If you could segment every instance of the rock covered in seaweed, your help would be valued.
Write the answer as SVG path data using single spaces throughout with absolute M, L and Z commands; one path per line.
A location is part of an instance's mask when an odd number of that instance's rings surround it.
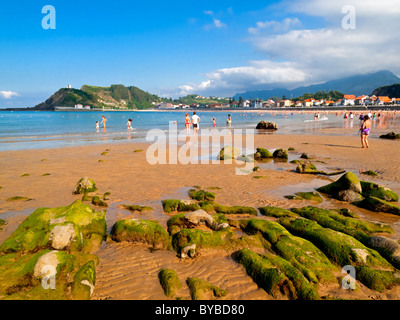
M 241 150 L 235 147 L 229 146 L 224 146 L 220 151 L 218 156 L 218 160 L 226 160 L 235 159 L 239 156 L 241 155 Z
M 87 177 L 84 177 L 80 179 L 75 186 L 72 192 L 74 194 L 83 194 L 87 193 L 94 192 L 97 190 L 95 183 L 93 180 Z

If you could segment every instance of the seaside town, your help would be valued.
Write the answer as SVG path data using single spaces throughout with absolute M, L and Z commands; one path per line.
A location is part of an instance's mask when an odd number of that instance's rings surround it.
M 335 101 L 321 99 L 319 100 L 312 98 L 306 99 L 301 101 L 288 99 L 277 100 L 269 99 L 265 101 L 258 99 L 253 100 L 245 99 L 246 100 L 240 99 L 237 101 L 233 99 L 225 98 L 230 100 L 228 103 L 207 104 L 195 103 L 189 105 L 181 104 L 176 104 L 165 102 L 158 104 L 153 103 L 157 109 L 166 110 L 192 108 L 206 108 L 215 109 L 238 108 L 287 108 L 294 107 L 292 108 L 315 107 L 335 107 L 346 106 L 344 107 L 355 106 L 359 107 L 366 106 L 396 106 L 400 105 L 400 98 L 390 98 L 387 96 L 364 95 L 356 97 L 355 95 L 344 95 L 342 99 Z M 197 96 L 196 99 L 208 99 L 205 97 L 201 96 Z M 215 97 L 209 97 L 209 99 L 215 99 Z

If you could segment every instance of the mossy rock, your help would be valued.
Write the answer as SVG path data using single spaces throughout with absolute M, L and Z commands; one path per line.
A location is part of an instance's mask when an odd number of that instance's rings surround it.
M 207 211 L 205 212 L 210 213 L 215 212 L 214 207 L 214 202 L 212 201 L 202 201 L 198 203 L 198 204 L 202 210 Z
M 30 201 L 34 200 L 34 199 L 21 196 L 13 196 L 15 197 L 11 197 L 6 200 L 7 201 L 11 201 L 9 202 L 16 201 Z
M 104 156 L 108 154 L 108 152 L 102 152 L 101 155 Z
M 237 261 L 244 266 L 248 275 L 263 289 L 277 299 L 282 295 L 294 300 L 298 299 L 307 300 L 314 300 L 319 298 L 317 292 L 313 287 L 297 269 L 292 266 L 289 262 L 284 259 L 272 254 L 263 255 L 259 255 L 248 249 L 243 249 L 234 254 L 234 256 Z
M 256 154 L 255 159 L 266 159 L 273 158 L 273 154 L 267 149 L 263 148 L 257 148 L 256 150 Z
M 397 215 L 400 215 L 400 207 L 389 202 L 372 196 L 370 196 L 359 202 L 355 203 L 354 204 L 359 207 L 369 210 L 377 212 L 381 212 L 390 213 Z
M 240 155 L 234 160 L 248 163 L 250 163 L 254 162 L 255 159 L 253 157 L 245 155 Z
M 347 172 L 336 181 L 332 183 L 322 187 L 318 188 L 317 191 L 326 194 L 328 194 L 336 198 L 337 198 L 340 191 L 346 190 L 350 190 L 360 194 L 362 193 L 362 189 L 360 180 L 359 180 L 355 174 L 351 172 Z
M 82 194 L 94 192 L 97 190 L 95 183 L 92 179 L 87 178 L 89 177 L 84 177 L 79 180 L 74 188 L 72 193 L 75 194 Z
M 313 283 L 328 282 L 334 282 L 337 280 L 331 271 L 337 271 L 337 269 L 319 249 L 309 241 L 291 234 L 281 225 L 279 223 L 270 221 L 255 219 L 251 219 L 249 220 L 242 220 L 241 224 L 243 231 L 250 234 L 259 233 L 269 242 L 270 242 L 272 250 L 277 254 L 288 261 L 304 275 L 308 281 Z
M 171 269 L 161 269 L 158 275 L 159 280 L 162 287 L 166 296 L 172 298 L 176 293 L 176 292 L 182 288 L 182 284 L 175 270 Z
M 338 231 L 352 236 L 365 245 L 374 233 L 395 233 L 390 225 L 374 223 L 350 217 L 346 217 L 334 211 L 324 209 L 310 206 L 307 207 L 299 208 L 293 208 L 292 211 L 297 214 L 305 218 L 315 221 L 323 227 Z
M 362 195 L 365 197 L 370 197 L 370 196 L 374 197 L 390 202 L 397 202 L 399 201 L 399 197 L 394 191 L 389 188 L 385 187 L 385 186 L 370 182 L 362 181 L 360 181 L 362 189 Z
M 255 166 L 253 169 L 253 172 L 259 172 L 261 170 L 259 166 Z
M 95 265 L 94 261 L 90 261 L 83 265 L 80 269 L 75 275 L 73 284 L 72 293 L 75 300 L 89 300 L 93 293 L 96 279 L 96 272 Z
M 237 148 L 230 146 L 226 146 L 220 150 L 218 157 L 218 160 L 225 160 L 236 159 L 240 154 L 241 156 L 241 150 Z
M 204 280 L 197 278 L 193 277 L 189 277 L 186 282 L 187 282 L 188 287 L 189 287 L 192 300 L 202 300 L 203 298 L 204 293 L 208 291 L 211 291 L 216 298 L 227 296 L 226 295 L 230 292 L 228 291 L 220 288 Z
M 350 265 L 356 268 L 357 274 L 357 279 L 372 290 L 382 291 L 396 284 L 400 281 L 394 267 L 376 251 L 365 246 L 353 237 L 343 233 L 327 228 L 320 226 L 317 222 L 303 218 L 280 218 L 280 223 L 290 232 L 310 241 L 324 253 L 331 261 L 340 266 Z M 361 275 L 358 271 L 362 271 Z
M 214 209 L 217 213 L 230 214 L 242 214 L 257 215 L 258 213 L 256 209 L 252 207 L 240 206 L 225 206 L 215 203 L 214 204 Z
M 104 201 L 98 196 L 94 196 L 91 201 L 92 204 L 96 206 L 103 207 L 108 207 L 108 204 Z
M 362 171 L 361 174 L 372 176 L 379 176 L 379 174 L 374 171 L 370 170 L 366 170 L 368 171 Z
M 63 226 L 72 225 L 75 232 L 68 248 L 70 252 L 77 252 L 97 249 L 93 247 L 93 242 L 98 243 L 98 238 L 104 238 L 106 234 L 106 228 L 105 211 L 96 212 L 88 205 L 83 204 L 81 200 L 77 200 L 69 206 L 54 208 L 40 208 L 36 210 L 22 222 L 16 230 L 4 243 L 0 245 L 0 252 L 5 253 L 9 253 L 18 252 L 22 253 L 33 252 L 52 246 L 52 231 L 58 226 Z
M 207 248 L 226 248 L 232 245 L 234 243 L 229 243 L 229 240 L 233 238 L 234 234 L 229 227 L 221 231 L 205 231 L 197 229 L 187 229 L 185 228 L 173 234 L 172 239 L 172 243 L 173 249 L 177 252 L 178 256 L 182 256 L 182 252 L 186 253 L 185 248 L 192 247 L 193 252 L 188 256 L 195 257 L 200 249 Z
M 189 197 L 198 201 L 214 201 L 215 199 L 215 195 L 214 193 L 203 190 L 190 189 L 189 192 Z
M 25 174 L 23 174 L 19 177 L 27 177 L 31 175 L 27 173 Z
M 317 169 L 315 165 L 308 160 L 294 160 L 290 163 L 297 164 L 296 171 L 297 173 L 306 174 L 314 174 L 319 175 L 332 176 L 342 174 L 346 172 L 342 170 L 341 170 L 333 172 L 325 172 Z
M 288 159 L 288 153 L 286 149 L 278 149 L 276 150 L 275 150 L 273 154 L 273 158 Z
M 294 217 L 299 216 L 293 212 L 292 211 L 276 207 L 271 206 L 267 206 L 265 207 L 260 207 L 259 210 L 261 214 L 265 216 L 269 216 L 277 218 L 284 217 Z
M 110 198 L 111 192 L 105 192 L 103 195 L 102 199 L 106 201 L 111 199 Z
M 46 174 L 42 174 L 42 176 L 50 176 L 52 174 L 48 173 L 44 173 Z
M 141 149 L 137 149 L 133 151 L 134 153 L 143 152 L 143 150 Z
M 303 154 L 299 157 L 302 159 L 310 159 L 310 157 L 305 153 L 301 153 Z
M 266 176 L 253 176 L 254 179 L 265 179 L 268 177 Z
M 294 147 L 290 147 L 289 146 L 288 151 L 295 151 L 295 148 Z
M 2 230 L 1 226 L 7 225 L 7 222 L 5 220 L 1 219 L 0 220 L 0 232 Z
M 294 195 L 295 196 L 288 195 L 290 196 L 285 196 L 285 198 L 295 200 L 306 200 L 318 202 L 323 202 L 323 200 L 321 196 L 316 192 L 299 192 Z
M 186 203 L 181 200 L 173 199 L 162 200 L 162 203 L 164 212 L 169 213 L 178 212 L 182 212 L 195 211 L 200 209 L 200 206 L 196 203 Z
M 157 248 L 168 249 L 170 246 L 170 238 L 167 232 L 160 226 L 158 222 L 154 221 L 135 219 L 118 220 L 112 228 L 111 233 L 111 239 L 117 242 L 122 242 L 143 243 L 151 245 L 153 248 Z
M 140 213 L 148 211 L 152 211 L 155 210 L 151 207 L 138 205 L 134 205 L 122 204 L 118 206 L 119 208 L 127 210 L 134 212 L 140 212 Z
M 400 140 L 400 133 L 398 134 L 397 134 L 394 132 L 390 132 L 390 133 L 383 135 L 380 136 L 381 139 L 399 140 Z

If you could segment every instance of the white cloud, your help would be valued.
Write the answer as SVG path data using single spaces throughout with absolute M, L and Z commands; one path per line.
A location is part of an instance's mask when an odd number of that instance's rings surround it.
M 297 27 L 301 25 L 300 19 L 296 18 L 285 18 L 282 22 L 276 21 L 272 21 L 258 22 L 256 23 L 257 27 L 252 27 L 248 28 L 248 32 L 251 34 L 258 34 L 262 30 L 267 30 L 268 32 L 277 33 L 286 32 L 292 28 L 293 27 Z
M 206 95 L 210 92 L 217 93 L 233 94 L 240 91 L 281 86 L 291 88 L 297 85 L 305 85 L 322 82 L 341 77 L 387 69 L 399 75 L 400 69 L 398 31 L 400 27 L 400 0 L 354 0 L 350 3 L 355 8 L 356 30 L 346 30 L 342 28 L 342 19 L 346 16 L 342 12 L 342 8 L 349 4 L 349 0 L 284 0 L 281 4 L 292 17 L 279 21 L 260 21 L 247 30 L 249 35 L 248 41 L 257 52 L 266 58 L 258 61 L 249 61 L 247 66 L 217 69 L 206 74 L 206 80 L 197 85 L 180 86 L 181 92 L 202 94 Z M 294 13 L 302 13 L 302 20 L 307 21 L 304 15 L 320 17 L 324 22 L 312 28 L 303 28 L 299 19 L 295 17 Z
M 214 14 L 213 11 L 209 10 L 204 10 L 203 13 L 207 15 L 213 15 Z
M 213 21 L 216 28 L 221 28 L 226 27 L 226 24 L 222 22 L 218 19 L 214 18 Z
M 5 99 L 10 99 L 15 96 L 19 96 L 20 95 L 16 92 L 10 91 L 0 91 L 0 97 L 4 98 Z

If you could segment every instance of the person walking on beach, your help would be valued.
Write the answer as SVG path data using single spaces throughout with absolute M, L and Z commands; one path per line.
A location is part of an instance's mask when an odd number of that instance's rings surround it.
M 200 117 L 198 116 L 197 116 L 196 112 L 193 112 L 192 120 L 193 128 L 194 128 L 194 132 L 197 133 L 199 128 Z
M 361 133 L 361 138 L 362 148 L 369 148 L 368 139 L 369 133 L 370 135 L 370 130 L 371 122 L 368 115 L 367 115 L 363 117 L 363 122 L 360 129 Z
M 106 124 L 107 120 L 105 116 L 102 116 L 102 122 L 99 124 L 103 124 L 103 128 L 106 128 Z
M 190 133 L 190 131 L 191 121 L 188 113 L 186 113 L 185 116 L 185 125 L 187 133 L 188 136 Z

